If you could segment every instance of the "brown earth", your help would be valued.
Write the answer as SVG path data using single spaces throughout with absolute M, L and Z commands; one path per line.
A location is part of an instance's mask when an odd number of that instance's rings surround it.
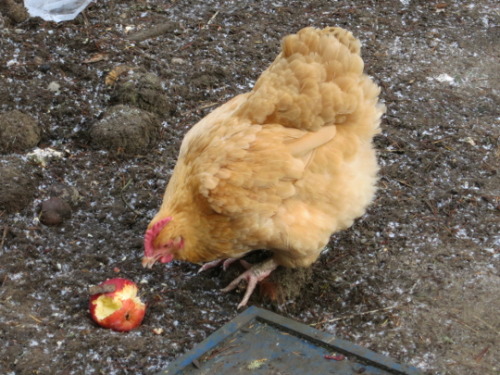
M 276 56 L 281 38 L 306 26 L 338 25 L 349 29 L 362 40 L 366 70 L 383 87 L 382 96 L 388 110 L 383 122 L 383 134 L 376 139 L 382 167 L 379 194 L 368 212 L 349 230 L 334 235 L 327 250 L 308 272 L 280 270 L 274 277 L 287 285 L 285 303 L 271 303 L 254 296 L 251 302 L 420 368 L 430 374 L 497 374 L 500 368 L 499 220 L 498 29 L 499 9 L 494 0 L 460 1 L 247 1 L 100 1 L 91 4 L 76 20 L 59 23 L 27 18 L 8 0 L 0 8 L 0 116 L 18 111 L 36 120 L 39 132 L 30 130 L 49 157 L 28 156 L 25 143 L 0 150 L 0 374 L 154 374 L 236 315 L 238 293 L 222 294 L 218 291 L 239 271 L 236 266 L 226 274 L 217 269 L 198 274 L 196 265 L 176 262 L 149 270 L 141 268 L 142 238 L 146 225 L 158 208 L 184 133 L 201 117 L 236 94 L 249 90 L 257 77 Z M 88 316 L 87 287 L 118 275 L 138 282 L 149 306 L 145 320 L 137 330 L 124 334 L 98 328 Z M 137 132 L 122 120 L 107 128 L 108 141 L 94 141 L 92 135 L 116 104 L 137 115 Z M 62 224 L 48 226 L 40 223 L 40 205 L 51 198 L 63 199 L 72 210 L 59 218 Z M 12 130 L 11 122 L 1 122 L 0 127 L 10 133 L 9 147 L 25 132 Z M 130 129 L 132 137 L 119 138 Z

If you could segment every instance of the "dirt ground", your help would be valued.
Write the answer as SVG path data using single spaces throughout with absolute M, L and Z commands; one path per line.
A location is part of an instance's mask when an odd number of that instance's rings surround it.
M 429 374 L 486 375 L 500 372 L 499 185 L 500 131 L 498 121 L 499 6 L 494 0 L 436 1 L 389 0 L 375 1 L 215 1 L 95 1 L 74 21 L 55 23 L 26 17 L 13 0 L 5 0 L 0 7 L 0 184 L 0 374 L 154 374 L 236 315 L 241 294 L 218 292 L 239 271 L 236 267 L 225 273 L 217 269 L 198 274 L 196 265 L 177 262 L 147 270 L 140 265 L 143 231 L 159 206 L 184 133 L 200 118 L 235 94 L 247 91 L 277 54 L 281 37 L 307 26 L 338 25 L 349 29 L 362 40 L 366 70 L 381 86 L 387 113 L 383 120 L 383 134 L 376 139 L 381 167 L 378 197 L 369 210 L 351 229 L 334 235 L 326 251 L 307 274 L 280 270 L 274 277 L 293 281 L 286 303 L 267 302 L 255 295 L 251 302 L 420 368 Z M 125 334 L 98 328 L 89 318 L 87 287 L 118 275 L 136 281 L 149 308 L 143 324 L 136 330 Z M 59 201 L 56 210 L 38 207 L 51 197 Z M 50 156 L 28 155 L 37 146 Z

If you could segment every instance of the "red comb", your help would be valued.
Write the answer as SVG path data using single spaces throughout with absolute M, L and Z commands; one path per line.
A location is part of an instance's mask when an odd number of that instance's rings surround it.
M 145 256 L 149 257 L 153 256 L 154 250 L 153 242 L 159 233 L 172 219 L 172 217 L 168 217 L 161 220 L 154 224 L 151 228 L 147 229 L 145 235 L 144 240 Z

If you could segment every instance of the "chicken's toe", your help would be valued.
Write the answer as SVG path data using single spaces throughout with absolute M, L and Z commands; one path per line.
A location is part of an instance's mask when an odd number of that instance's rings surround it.
M 206 270 L 219 266 L 219 265 L 224 261 L 220 259 L 218 260 L 217 260 L 205 263 L 198 271 L 198 273 L 200 273 Z
M 217 267 L 221 264 L 224 271 L 226 271 L 229 266 L 237 260 L 240 258 L 236 257 L 234 258 L 220 259 L 205 263 L 198 271 L 198 273 L 200 273 L 206 270 Z
M 235 261 L 239 259 L 240 258 L 230 258 L 226 259 L 223 263 L 223 267 L 222 265 L 224 271 L 226 271 L 231 264 L 235 262 Z

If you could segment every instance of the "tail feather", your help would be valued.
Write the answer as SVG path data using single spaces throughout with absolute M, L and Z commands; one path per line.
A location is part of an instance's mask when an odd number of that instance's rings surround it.
M 338 125 L 359 124 L 359 116 L 364 116 L 367 105 L 378 101 L 379 88 L 363 72 L 364 64 L 360 54 L 360 42 L 348 31 L 340 28 L 330 27 L 321 30 L 310 27 L 284 38 L 282 42 L 282 51 L 273 63 L 259 78 L 245 103 L 238 110 L 238 115 L 248 118 L 251 122 L 259 124 L 280 124 L 286 127 L 315 131 L 326 125 Z M 371 120 L 374 130 L 379 125 L 373 125 L 376 120 Z

